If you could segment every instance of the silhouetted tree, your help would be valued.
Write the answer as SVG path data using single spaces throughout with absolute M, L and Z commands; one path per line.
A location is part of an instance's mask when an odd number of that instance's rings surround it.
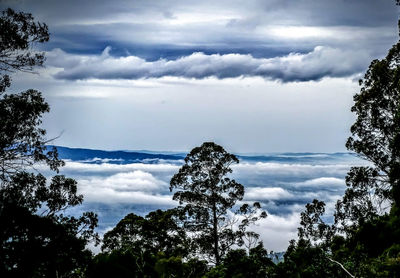
M 170 183 L 170 190 L 177 190 L 173 196 L 173 200 L 178 200 L 180 204 L 186 204 L 182 209 L 186 217 L 184 221 L 184 226 L 187 231 L 193 235 L 194 242 L 202 254 L 207 255 L 216 265 L 220 264 L 222 255 L 223 257 L 233 244 L 243 245 L 243 238 L 247 226 L 262 217 L 266 217 L 266 213 L 263 212 L 257 215 L 257 211 L 260 207 L 259 203 L 255 203 L 253 210 L 247 203 L 236 212 L 243 215 L 238 228 L 235 231 L 234 226 L 240 219 L 227 213 L 238 201 L 242 200 L 244 193 L 244 186 L 231 179 L 227 175 L 232 172 L 231 165 L 240 161 L 232 154 L 227 153 L 221 146 L 211 142 L 207 142 L 198 147 L 194 148 L 185 158 L 185 163 L 180 169 L 178 173 L 173 176 Z
M 1 39 L 0 52 L 0 71 L 4 72 L 5 71 L 11 72 L 16 70 L 21 71 L 27 71 L 32 72 L 35 66 L 42 66 L 45 59 L 44 53 L 33 51 L 31 49 L 32 44 L 47 42 L 49 39 L 49 34 L 47 25 L 39 22 L 35 22 L 33 17 L 30 13 L 16 12 L 9 8 L 7 10 L 3 11 L 0 20 L 0 35 Z
M 166 211 L 158 210 L 150 212 L 145 218 L 131 213 L 124 217 L 111 231 L 107 232 L 104 236 L 102 248 L 103 253 L 96 256 L 88 272 L 89 277 L 109 277 L 115 275 L 119 277 L 201 277 L 207 270 L 207 265 L 205 261 L 201 261 L 195 258 L 187 258 L 190 249 L 190 245 L 180 221 L 180 211 L 176 209 L 171 209 Z
M 93 213 L 88 212 L 77 218 L 65 215 L 64 212 L 67 208 L 81 204 L 84 196 L 77 194 L 77 182 L 61 175 L 54 176 L 50 182 L 33 167 L 39 163 L 46 164 L 52 170 L 56 171 L 65 164 L 58 156 L 56 149 L 47 150 L 46 131 L 40 127 L 42 114 L 49 111 L 49 106 L 39 92 L 31 89 L 17 94 L 5 94 L 6 90 L 10 87 L 11 81 L 9 74 L 14 71 L 33 71 L 36 66 L 42 66 L 44 59 L 43 53 L 32 50 L 32 44 L 46 42 L 49 37 L 47 25 L 34 21 L 32 15 L 7 9 L 1 13 L 0 21 L 0 177 L 0 277 L 67 277 L 81 276 L 91 257 L 91 253 L 85 248 L 90 239 L 98 239 L 94 229 L 97 224 L 97 216 Z
M 360 82 L 361 88 L 359 93 L 354 96 L 355 103 L 351 110 L 356 113 L 357 118 L 351 129 L 352 135 L 348 140 L 346 145 L 348 149 L 354 151 L 361 157 L 371 162 L 370 166 L 351 168 L 346 178 L 347 189 L 342 199 L 337 202 L 335 214 L 335 223 L 338 229 L 346 234 L 346 239 L 336 252 L 346 254 L 354 266 L 352 271 L 358 276 L 372 276 L 385 275 L 395 277 L 395 273 L 399 273 L 400 263 L 399 264 L 400 252 L 394 252 L 400 244 L 399 238 L 400 234 L 400 41 L 390 49 L 385 59 L 372 61 L 364 77 Z M 385 264 L 386 270 L 381 269 Z
M 351 168 L 346 178 L 347 189 L 343 197 L 336 204 L 334 225 L 328 225 L 323 222 L 321 217 L 325 210 L 324 203 L 316 200 L 306 206 L 306 210 L 301 216 L 300 238 L 298 242 L 293 242 L 287 252 L 285 263 L 289 268 L 290 260 L 294 261 L 295 271 L 302 272 L 306 269 L 312 269 L 316 273 L 320 272 L 314 266 L 327 263 L 315 261 L 315 256 L 307 256 L 318 253 L 329 260 L 333 271 L 337 272 L 339 266 L 343 274 L 353 277 L 397 277 L 400 272 L 400 151 L 400 41 L 389 50 L 388 56 L 381 60 L 373 60 L 360 84 L 361 88 L 359 93 L 354 96 L 354 103 L 352 110 L 357 116 L 355 123 L 351 127 L 352 136 L 347 140 L 346 147 L 350 150 L 355 152 L 362 158 L 370 162 L 369 166 Z M 326 273 L 319 275 L 333 277 L 341 277 L 339 272 L 334 275 Z
M 391 48 L 388 54 L 383 60 L 373 60 L 364 77 L 360 82 L 361 88 L 360 92 L 354 96 L 355 103 L 351 110 L 358 116 L 351 128 L 352 135 L 345 144 L 349 150 L 354 151 L 363 158 L 369 161 L 374 165 L 367 167 L 353 167 L 346 178 L 346 182 L 349 187 L 343 201 L 338 204 L 338 211 L 345 210 L 351 210 L 353 214 L 359 216 L 359 220 L 363 218 L 370 218 L 368 214 L 384 214 L 393 202 L 398 208 L 400 204 L 400 93 L 400 42 Z M 349 202 L 360 205 L 356 208 L 346 206 Z M 366 211 L 361 208 L 363 206 Z
M 284 255 L 284 261 L 279 263 L 275 269 L 275 273 L 270 277 L 284 277 L 293 278 L 297 277 L 308 278 L 329 277 L 336 278 L 350 277 L 338 264 L 331 261 L 324 250 L 320 247 L 314 245 L 308 240 L 300 238 L 298 241 L 292 240 Z
M 306 210 L 301 213 L 301 217 L 300 226 L 298 230 L 299 239 L 300 238 L 307 240 L 311 242 L 317 242 L 325 246 L 329 244 L 333 235 L 335 234 L 335 227 L 327 224 L 325 222 L 322 218 L 325 212 L 325 203 L 321 201 L 315 199 L 310 203 L 306 204 Z
M 113 250 L 113 251 L 96 255 L 92 263 L 89 267 L 87 273 L 87 277 L 92 278 L 101 278 L 116 277 L 120 278 L 137 277 L 148 277 L 161 278 L 174 277 L 197 278 L 203 277 L 208 270 L 206 262 L 195 259 L 185 260 L 179 256 L 173 256 L 169 257 L 162 253 L 156 253 L 144 252 L 141 257 L 136 253 L 129 250 Z
M 275 266 L 271 259 L 269 258 L 267 250 L 266 251 L 261 242 L 255 247 L 250 249 L 248 254 L 245 249 L 238 249 L 230 250 L 223 259 L 221 265 L 217 266 L 207 273 L 204 277 L 211 278 L 241 278 L 248 277 L 261 278 L 270 277 L 274 272 Z
M 187 241 L 185 232 L 180 225 L 176 209 L 171 209 L 166 211 L 158 210 L 149 213 L 145 218 L 131 213 L 126 216 L 110 231 L 105 234 L 103 240 L 102 250 L 106 252 L 110 252 L 114 250 L 136 250 L 137 253 L 148 252 L 155 254 L 161 252 L 168 256 L 185 256 L 188 251 Z
M 35 22 L 31 14 L 21 12 L 18 13 L 10 9 L 3 11 L 0 20 L 0 117 L 1 121 L 0 130 L 0 177 L 1 181 L 7 180 L 7 176 L 17 171 L 23 171 L 26 166 L 30 166 L 38 162 L 44 162 L 48 164 L 52 170 L 56 170 L 64 163 L 58 158 L 56 148 L 49 152 L 44 145 L 48 142 L 45 138 L 46 131 L 40 127 L 42 114 L 49 111 L 49 106 L 44 100 L 40 92 L 31 89 L 19 94 L 3 94 L 11 84 L 11 80 L 9 73 L 16 71 L 31 71 L 38 66 L 42 66 L 45 59 L 44 53 L 33 51 L 31 47 L 35 43 L 42 43 L 48 41 L 49 37 L 48 29 L 46 24 Z

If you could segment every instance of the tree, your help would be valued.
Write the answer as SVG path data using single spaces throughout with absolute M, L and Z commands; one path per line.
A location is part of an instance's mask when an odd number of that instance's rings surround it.
M 370 162 L 370 166 L 351 168 L 346 178 L 347 188 L 343 197 L 336 203 L 335 220 L 336 228 L 346 236 L 341 243 L 332 247 L 332 251 L 349 262 L 351 272 L 358 276 L 374 277 L 383 276 L 397 276 L 400 268 L 400 254 L 398 250 L 400 234 L 400 41 L 389 50 L 385 59 L 372 61 L 364 77 L 360 82 L 360 92 L 354 96 L 354 105 L 351 110 L 356 113 L 357 117 L 351 128 L 352 135 L 346 143 L 347 148 Z
M 8 94 L 4 93 L 11 84 L 11 78 L 9 74 L 15 71 L 33 71 L 35 67 L 42 66 L 45 58 L 44 53 L 33 51 L 33 44 L 46 42 L 49 38 L 47 25 L 35 22 L 31 14 L 18 12 L 8 9 L 2 12 L 0 19 L 0 181 L 0 243 L 0 277 L 33 277 L 66 276 L 70 277 L 79 276 L 81 271 L 85 268 L 91 257 L 91 252 L 85 249 L 89 240 L 99 240 L 94 230 L 97 224 L 97 216 L 89 211 L 77 218 L 65 215 L 64 211 L 70 207 L 81 204 L 84 196 L 77 194 L 77 182 L 62 175 L 56 175 L 49 181 L 34 168 L 37 163 L 46 164 L 52 170 L 57 172 L 64 163 L 58 156 L 56 148 L 49 150 L 46 145 L 50 141 L 45 139 L 46 131 L 40 127 L 42 115 L 49 111 L 49 106 L 45 101 L 40 92 L 30 89 L 24 92 Z
M 176 209 L 171 209 L 166 211 L 158 210 L 149 213 L 145 218 L 131 213 L 126 216 L 110 231 L 105 234 L 103 240 L 102 250 L 106 252 L 110 252 L 114 250 L 134 250 L 140 253 L 146 251 L 155 254 L 161 252 L 168 256 L 186 256 L 188 247 L 185 232 L 180 225 Z
M 204 276 L 208 278 L 214 277 L 219 278 L 239 278 L 250 277 L 259 278 L 270 277 L 269 275 L 273 273 L 275 266 L 271 259 L 269 258 L 267 250 L 265 250 L 261 242 L 255 247 L 250 249 L 248 253 L 243 249 L 238 249 L 230 250 L 227 254 L 223 260 L 222 264 L 214 268 L 209 272 Z
M 153 211 L 144 217 L 139 216 L 131 213 L 126 216 L 110 231 L 105 234 L 102 247 L 103 253 L 96 256 L 93 263 L 89 269 L 89 277 L 107 277 L 112 276 L 127 277 L 200 277 L 207 271 L 206 262 L 195 259 L 188 259 L 187 256 L 190 248 L 190 244 L 183 229 L 179 219 L 179 212 L 176 208 L 165 211 L 159 210 Z
M 158 277 L 162 278 L 171 277 L 177 277 L 198 278 L 202 277 L 208 270 L 206 262 L 195 259 L 185 260 L 181 257 L 177 256 L 166 257 L 163 253 L 154 254 L 146 252 L 142 258 L 139 258 L 137 253 L 119 250 L 114 250 L 108 253 L 101 253 L 95 256 L 94 259 L 87 272 L 87 277 L 99 278 L 104 277 L 106 278 L 111 277 L 125 278 L 132 277 Z M 138 259 L 144 262 L 143 266 L 138 266 Z
M 354 277 L 343 264 L 338 261 L 343 261 L 343 256 L 338 256 L 337 250 L 342 247 L 343 237 L 337 234 L 337 230 L 335 225 L 326 224 L 323 218 L 325 211 L 325 203 L 315 199 L 310 203 L 306 204 L 305 211 L 301 213 L 300 218 L 301 218 L 300 225 L 298 229 L 298 234 L 299 238 L 298 242 L 292 241 L 285 256 L 285 260 L 290 264 L 291 259 L 296 266 L 293 271 L 305 272 L 301 275 L 309 275 L 319 277 L 323 276 L 328 277 L 343 277 L 343 275 L 347 275 L 354 278 Z M 311 264 L 308 267 L 307 263 Z
M 32 14 L 20 12 L 18 13 L 9 8 L 7 10 L 3 11 L 0 20 L 0 35 L 1 39 L 0 52 L 0 71 L 3 72 L 23 71 L 32 72 L 35 66 L 42 66 L 45 60 L 45 56 L 43 52 L 34 52 L 30 49 L 34 43 L 41 43 L 49 41 L 49 34 L 47 25 L 39 22 L 35 22 Z M 2 78 L 0 82 L 2 85 L 0 88 L 8 88 L 10 84 L 10 79 L 9 75 L 2 75 Z M 1 93 L 4 89 L 0 91 Z
M 354 96 L 355 103 L 351 111 L 356 113 L 357 118 L 351 129 L 352 135 L 345 144 L 347 148 L 373 164 L 369 167 L 356 167 L 352 168 L 346 180 L 348 186 L 354 190 L 346 193 L 350 201 L 359 201 L 363 198 L 369 201 L 365 205 L 372 206 L 377 213 L 384 213 L 393 204 L 400 207 L 400 82 L 400 41 L 390 49 L 388 54 L 384 59 L 372 61 L 364 77 L 360 82 L 361 88 L 360 92 Z M 364 217 L 365 213 L 360 214 Z M 371 197 L 367 196 L 372 193 Z
M 275 270 L 275 274 L 271 277 L 288 277 L 292 278 L 299 277 L 309 278 L 324 277 L 340 278 L 345 277 L 354 277 L 343 270 L 335 261 L 335 263 L 329 258 L 324 250 L 318 246 L 313 245 L 310 241 L 303 238 L 300 238 L 297 242 L 294 240 L 290 241 L 289 247 L 287 249 L 284 256 L 284 261 L 279 263 Z
M 310 203 L 306 204 L 306 210 L 300 214 L 301 217 L 300 226 L 298 229 L 298 234 L 299 238 L 304 239 L 308 241 L 316 243 L 317 242 L 321 245 L 325 246 L 329 245 L 332 238 L 335 233 L 335 227 L 330 225 L 326 224 L 322 218 L 325 212 L 325 203 L 321 201 L 315 199 Z
M 365 277 L 397 277 L 400 269 L 400 171 L 400 41 L 389 50 L 385 59 L 372 61 L 363 79 L 359 82 L 361 87 L 360 92 L 354 96 L 354 103 L 352 110 L 357 116 L 355 123 L 351 127 L 352 136 L 347 139 L 346 147 L 364 159 L 370 162 L 370 166 L 358 167 L 352 167 L 346 177 L 347 188 L 343 197 L 336 204 L 334 225 L 328 225 L 323 222 L 321 217 L 324 212 L 324 203 L 316 200 L 306 206 L 306 212 L 301 214 L 302 226 L 299 230 L 300 239 L 296 247 L 291 249 L 298 252 L 313 248 L 320 248 L 319 252 L 342 269 L 348 276 Z M 301 240 L 308 242 L 309 246 L 298 248 Z
M 232 172 L 231 165 L 239 162 L 236 156 L 228 153 L 220 146 L 211 142 L 207 142 L 198 147 L 194 148 L 185 158 L 185 163 L 180 169 L 178 173 L 173 176 L 170 182 L 170 191 L 177 190 L 173 195 L 173 199 L 179 201 L 180 205 L 185 204 L 185 206 L 181 208 L 186 218 L 184 220 L 184 226 L 189 233 L 193 234 L 194 242 L 202 254 L 208 256 L 216 265 L 220 265 L 221 259 L 234 243 L 239 245 L 243 244 L 242 238 L 248 225 L 256 221 L 261 217 L 266 217 L 266 212 L 256 214 L 260 208 L 259 203 L 255 203 L 254 210 L 247 204 L 241 207 L 237 212 L 238 214 L 247 215 L 247 217 L 242 218 L 238 229 L 234 230 L 234 225 L 239 221 L 229 210 L 233 208 L 237 201 L 243 200 L 244 192 L 244 186 L 226 176 Z
M 45 146 L 48 141 L 45 138 L 46 131 L 40 127 L 42 114 L 49 111 L 49 106 L 44 100 L 40 92 L 33 90 L 28 90 L 19 94 L 15 94 L 5 95 L 4 93 L 11 84 L 11 78 L 8 74 L 17 71 L 28 71 L 32 72 L 35 67 L 42 66 L 45 59 L 44 53 L 40 52 L 32 51 L 33 44 L 46 42 L 49 38 L 48 28 L 46 24 L 35 22 L 31 14 L 21 12 L 17 13 L 11 9 L 4 10 L 0 19 L 0 115 L 1 122 L 0 129 L 0 175 L 1 181 L 5 181 L 9 175 L 17 171 L 23 171 L 26 166 L 30 166 L 35 163 L 42 162 L 48 164 L 51 169 L 57 171 L 59 166 L 63 166 L 63 163 L 58 157 L 56 149 L 48 151 Z

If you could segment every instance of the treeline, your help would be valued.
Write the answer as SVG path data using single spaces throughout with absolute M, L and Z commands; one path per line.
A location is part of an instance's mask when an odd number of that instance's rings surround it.
M 87 212 L 78 217 L 67 215 L 68 209 L 83 203 L 83 197 L 77 193 L 77 181 L 59 174 L 59 169 L 64 165 L 55 148 L 49 151 L 46 146 L 49 142 L 46 138 L 46 131 L 40 127 L 42 115 L 50 110 L 40 92 L 32 89 L 19 93 L 7 92 L 11 85 L 10 73 L 17 71 L 31 72 L 42 66 L 45 59 L 44 53 L 32 51 L 32 44 L 49 41 L 48 25 L 35 21 L 31 14 L 6 9 L 0 17 L 0 209 L 0 277 L 400 277 L 400 42 L 392 47 L 385 59 L 373 61 L 360 84 L 360 92 L 354 96 L 355 105 L 351 108 L 357 118 L 351 129 L 352 136 L 347 141 L 347 148 L 370 162 L 372 166 L 351 168 L 346 178 L 347 189 L 344 195 L 337 203 L 332 224 L 324 222 L 325 205 L 322 201 L 314 200 L 306 206 L 302 215 L 297 239 L 291 241 L 282 262 L 275 264 L 259 239 L 259 235 L 249 229 L 252 224 L 268 216 L 259 203 L 243 204 L 244 186 L 229 178 L 232 165 L 240 161 L 212 141 L 195 148 L 186 156 L 183 166 L 171 179 L 170 189 L 179 206 L 166 211 L 156 210 L 143 217 L 130 213 L 101 239 L 95 231 L 98 219 L 95 213 Z M 34 165 L 45 164 L 54 172 L 54 177 L 47 178 L 36 170 Z M 101 244 L 101 253 L 94 256 L 87 248 L 88 244 Z

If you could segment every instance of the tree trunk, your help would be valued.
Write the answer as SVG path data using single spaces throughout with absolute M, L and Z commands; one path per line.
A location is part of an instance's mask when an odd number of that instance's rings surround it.
M 216 266 L 220 264 L 220 258 L 218 244 L 219 244 L 218 231 L 218 220 L 217 218 L 216 205 L 214 200 L 212 211 L 213 209 L 213 230 L 214 248 L 214 254 L 216 262 Z

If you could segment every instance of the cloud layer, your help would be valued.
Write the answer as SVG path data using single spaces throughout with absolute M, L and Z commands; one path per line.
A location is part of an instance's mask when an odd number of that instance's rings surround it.
M 359 52 L 356 57 L 353 52 L 327 47 L 318 46 L 311 52 L 305 54 L 293 53 L 283 57 L 267 58 L 255 58 L 251 55 L 237 54 L 212 54 L 196 53 L 173 60 L 162 59 L 155 61 L 147 61 L 136 56 L 114 57 L 110 55 L 111 48 L 107 47 L 101 55 L 79 55 L 69 54 L 59 49 L 54 50 L 48 53 L 48 65 L 60 68 L 60 70 L 53 76 L 58 79 L 75 80 L 98 79 L 139 79 L 168 77 L 177 77 L 199 79 L 212 77 L 220 79 L 229 78 L 258 76 L 271 80 L 278 80 L 284 82 L 319 80 L 325 77 L 339 77 L 350 76 L 361 71 L 365 68 L 368 55 Z
M 397 16 L 394 1 L 355 0 L 334 2 L 326 0 L 317 1 L 305 0 L 299 1 L 249 0 L 245 6 L 239 1 L 207 1 L 198 2 L 178 0 L 160 1 L 137 1 L 129 2 L 118 0 L 112 6 L 106 1 L 69 1 L 63 4 L 47 0 L 32 4 L 27 1 L 6 1 L 5 3 L 15 8 L 31 12 L 51 26 L 52 40 L 47 46 L 49 65 L 59 67 L 60 71 L 53 76 L 59 79 L 71 81 L 93 79 L 129 79 L 158 78 L 168 76 L 198 79 L 213 77 L 218 79 L 254 76 L 285 82 L 319 80 L 325 77 L 346 77 L 364 71 L 371 59 L 381 57 L 396 39 L 396 28 Z
M 396 34 L 397 13 L 394 1 L 359 0 L 337 1 L 321 0 L 317 2 L 310 0 L 291 1 L 287 0 L 248 0 L 245 5 L 240 1 L 213 1 L 209 0 L 201 1 L 170 0 L 166 1 L 149 0 L 145 1 L 132 1 L 116 0 L 111 4 L 106 0 L 84 1 L 71 0 L 64 3 L 49 0 L 35 1 L 25 1 L 3 0 L 6 5 L 31 12 L 37 17 L 50 25 L 52 34 L 51 48 L 61 47 L 69 52 L 92 53 L 101 49 L 113 42 L 117 52 L 122 53 L 130 52 L 138 56 L 166 57 L 188 55 L 188 52 L 204 51 L 215 53 L 257 53 L 264 57 L 276 52 L 285 53 L 289 51 L 309 50 L 318 45 L 346 45 L 350 44 L 378 49 L 371 41 L 387 42 L 390 37 L 386 31 L 390 30 L 392 39 Z M 309 30 L 320 30 L 315 32 Z
M 304 210 L 304 205 L 316 198 L 326 203 L 328 216 L 332 215 L 335 202 L 343 193 L 346 187 L 344 183 L 344 177 L 349 168 L 353 165 L 359 165 L 364 163 L 354 156 L 347 154 L 310 154 L 300 155 L 278 154 L 265 157 L 257 157 L 261 160 L 266 159 L 283 159 L 281 163 L 276 162 L 272 163 L 260 162 L 255 158 L 251 161 L 245 159 L 233 168 L 233 178 L 245 186 L 245 193 L 244 200 L 239 203 L 259 201 L 267 212 L 269 216 L 251 228 L 260 233 L 266 247 L 270 250 L 280 251 L 285 249 L 289 240 L 295 237 L 299 223 L 299 213 Z M 99 229 L 103 231 L 112 227 L 127 213 L 132 212 L 143 215 L 154 209 L 160 208 L 165 209 L 177 206 L 177 202 L 172 200 L 172 194 L 169 190 L 169 182 L 171 178 L 179 169 L 183 162 L 179 160 L 173 162 L 159 161 L 149 164 L 145 162 L 115 164 L 111 161 L 93 164 L 91 159 L 86 162 L 78 161 L 67 161 L 61 172 L 77 179 L 80 193 L 84 195 L 84 210 L 96 211 L 99 215 L 100 222 Z M 309 158 L 304 162 L 304 157 Z

